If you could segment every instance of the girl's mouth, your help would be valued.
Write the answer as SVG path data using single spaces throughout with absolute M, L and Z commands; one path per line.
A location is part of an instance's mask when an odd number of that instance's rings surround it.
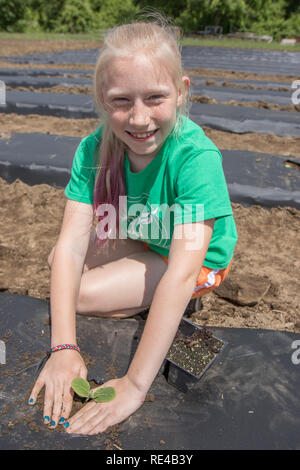
M 148 140 L 152 138 L 156 133 L 158 130 L 159 129 L 155 129 L 154 131 L 145 132 L 141 133 L 132 133 L 128 131 L 125 132 L 134 140 L 139 142 L 143 142 Z

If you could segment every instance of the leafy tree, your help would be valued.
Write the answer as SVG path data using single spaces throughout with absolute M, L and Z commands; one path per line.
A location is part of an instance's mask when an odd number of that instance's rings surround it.
M 138 9 L 133 5 L 132 0 L 102 0 L 102 4 L 97 20 L 98 26 L 102 29 L 107 29 L 124 22 L 132 20 L 136 13 Z
M 59 15 L 55 23 L 55 31 L 65 33 L 79 33 L 88 32 L 95 29 L 95 25 L 94 16 L 92 9 L 88 0 L 66 0 L 64 6 Z
M 259 34 L 272 35 L 274 39 L 278 39 L 282 36 L 298 35 L 300 26 L 299 18 L 300 12 L 299 0 L 200 0 L 187 0 L 186 7 L 175 20 L 177 24 L 183 28 L 185 33 L 194 32 L 204 29 L 208 25 L 219 25 L 223 27 L 223 32 L 226 33 L 232 31 L 250 31 Z
M 52 31 L 55 29 L 57 21 L 66 4 L 66 0 L 53 0 L 46 2 L 43 0 L 31 0 L 33 3 L 33 7 L 37 8 L 39 14 L 40 22 L 41 26 L 44 31 Z
M 26 33 L 27 32 L 36 32 L 41 31 L 40 19 L 39 14 L 37 10 L 34 10 L 28 7 L 25 7 L 24 17 L 16 22 L 13 27 L 13 31 L 18 32 Z
M 187 0 L 187 6 L 183 13 L 177 18 L 176 23 L 182 27 L 185 32 L 192 31 L 198 31 L 203 29 L 208 25 L 215 25 L 222 26 L 224 33 L 244 27 L 244 21 L 246 10 L 246 5 L 245 0 L 204 0 L 200 1 L 196 0 Z
M 299 12 L 299 8 L 300 8 L 299 4 L 299 0 L 286 0 L 285 16 L 286 18 L 290 18 L 291 13 L 296 13 L 296 16 Z
M 178 17 L 186 8 L 186 1 L 180 0 L 151 0 L 151 8 L 161 12 L 167 16 L 174 19 Z M 142 9 L 150 7 L 149 0 L 135 0 L 134 3 L 137 7 Z
M 293 14 L 282 24 L 281 29 L 279 32 L 280 35 L 286 37 L 291 37 L 300 36 L 300 8 L 297 9 L 299 10 L 296 10 L 294 14 Z
M 283 33 L 285 20 L 285 9 L 287 5 L 286 0 L 274 0 L 276 1 L 268 0 L 248 0 L 248 13 L 246 23 L 246 27 L 253 32 L 257 34 L 265 34 L 272 35 L 274 39 L 280 39 Z
M 26 8 L 29 3 L 24 0 L 0 0 L 0 30 L 5 31 L 13 31 L 16 23 L 24 18 Z
M 300 35 L 300 9 L 299 0 L 153 0 L 149 3 L 149 0 L 51 0 L 47 2 L 43 0 L 0 0 L 0 30 L 25 32 L 30 31 L 52 31 L 78 33 L 99 29 L 106 29 L 135 18 L 142 19 L 144 13 L 149 13 L 157 11 L 170 18 L 187 33 L 203 30 L 207 25 L 218 25 L 223 27 L 223 32 L 240 31 L 251 31 L 258 34 L 268 34 L 277 39 L 283 36 L 291 37 Z
M 95 12 L 99 12 L 103 3 L 103 0 L 90 0 L 90 4 L 93 11 Z

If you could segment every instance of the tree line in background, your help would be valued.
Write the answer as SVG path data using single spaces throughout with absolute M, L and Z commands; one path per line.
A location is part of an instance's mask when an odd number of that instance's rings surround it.
M 284 37 L 291 37 L 300 36 L 300 7 L 299 0 L 154 0 L 150 2 L 146 0 L 51 0 L 47 2 L 43 0 L 0 0 L 0 30 L 12 32 L 38 32 L 81 33 L 96 32 L 100 30 L 105 30 L 125 21 L 139 18 L 139 12 L 150 7 L 172 19 L 173 25 L 181 27 L 185 34 L 192 34 L 204 29 L 208 25 L 223 26 L 223 33 L 251 31 L 256 34 L 272 35 L 275 40 Z

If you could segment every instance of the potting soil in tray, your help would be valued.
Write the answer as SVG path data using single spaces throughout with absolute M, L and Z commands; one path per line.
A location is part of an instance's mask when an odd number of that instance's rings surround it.
M 173 343 L 167 355 L 167 359 L 176 364 L 195 376 L 199 376 L 225 345 L 222 341 L 216 338 L 205 328 L 198 329 L 190 336 L 185 336 L 179 329 L 176 335 Z

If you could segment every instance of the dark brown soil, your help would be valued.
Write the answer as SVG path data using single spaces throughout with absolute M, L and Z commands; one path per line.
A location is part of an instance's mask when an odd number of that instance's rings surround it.
M 263 75 L 255 73 L 242 72 L 221 70 L 215 69 L 207 69 L 198 67 L 200 68 L 187 69 L 186 72 L 190 77 L 197 76 L 201 76 L 213 78 L 232 79 L 258 80 L 287 83 L 290 85 L 292 81 L 299 79 L 299 77 L 295 75 L 285 74 L 287 75 Z
M 211 104 L 218 104 L 234 106 L 238 106 L 250 108 L 259 108 L 279 111 L 300 112 L 300 105 L 292 105 L 294 104 L 284 106 L 274 103 L 270 103 L 263 100 L 247 102 L 241 102 L 234 100 L 224 101 L 220 102 L 215 99 L 210 97 L 206 95 L 191 95 L 190 102 L 206 103 Z
M 7 91 L 12 90 L 17 91 L 21 91 L 41 93 L 45 93 L 66 94 L 86 94 L 91 95 L 92 93 L 92 87 L 88 86 L 83 86 L 79 85 L 77 86 L 73 85 L 67 86 L 58 85 L 51 87 L 35 88 L 34 86 L 22 87 L 24 86 L 13 87 L 7 86 L 6 89 Z
M 0 60 L 0 67 L 3 68 L 22 69 L 26 68 L 35 69 L 41 69 L 39 68 L 46 69 L 61 69 L 80 70 L 94 71 L 94 66 L 91 64 L 37 64 L 25 63 L 27 64 L 17 63 L 15 64 L 11 62 L 2 61 L 2 63 Z M 0 48 L 1 46 L 1 38 L 0 40 Z
M 243 89 L 262 90 L 277 91 L 277 92 L 281 91 L 285 91 L 290 92 L 292 87 L 288 86 L 284 86 L 284 85 L 278 88 L 270 86 L 269 87 L 266 81 L 266 86 L 259 85 L 246 84 L 248 83 L 242 84 L 235 83 L 232 81 L 225 82 L 220 83 L 215 80 L 211 79 L 207 79 L 204 83 L 205 83 L 205 86 L 211 86 L 226 87 Z M 193 85 L 197 85 L 197 81 L 191 79 L 191 84 Z
M 167 355 L 167 358 L 188 372 L 196 376 L 199 376 L 220 351 L 224 345 L 222 341 L 214 337 L 205 327 L 197 329 L 191 336 L 186 336 L 179 331 L 177 332 L 173 343 Z

